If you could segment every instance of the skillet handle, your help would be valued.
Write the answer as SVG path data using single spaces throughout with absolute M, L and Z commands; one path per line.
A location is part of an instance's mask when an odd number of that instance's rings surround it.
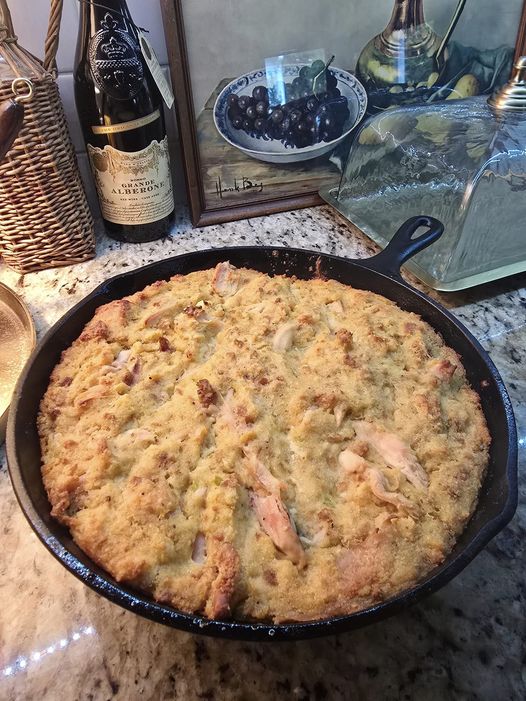
M 413 217 L 405 221 L 394 235 L 384 250 L 368 259 L 358 261 L 362 265 L 373 270 L 393 277 L 400 278 L 400 269 L 402 264 L 419 252 L 423 250 L 439 239 L 443 233 L 444 227 L 440 221 L 432 217 L 422 215 Z M 424 226 L 429 229 L 416 238 L 411 238 L 417 229 Z

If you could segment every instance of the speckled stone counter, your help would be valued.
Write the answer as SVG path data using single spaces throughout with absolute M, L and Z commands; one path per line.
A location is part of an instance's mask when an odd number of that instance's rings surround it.
M 174 699 L 287 699 L 320 701 L 324 699 L 443 701 L 447 699 L 504 701 L 526 699 L 526 499 L 522 484 L 519 511 L 510 525 L 448 586 L 402 614 L 357 632 L 306 642 L 271 644 L 248 644 L 197 637 L 149 622 L 106 601 L 72 577 L 39 543 L 17 505 L 7 474 L 4 452 L 0 448 L 0 699 L 54 701 L 118 699 L 124 701 Z M 110 276 L 179 253 L 211 247 L 256 244 L 290 245 L 359 258 L 374 252 L 374 245 L 322 207 L 192 231 L 184 214 L 179 217 L 169 238 L 158 242 L 136 246 L 118 244 L 100 236 L 97 258 L 82 265 L 21 276 L 0 265 L 0 280 L 15 289 L 27 301 L 40 334 L 99 283 Z M 435 296 L 454 312 L 488 349 L 508 386 L 515 407 L 520 439 L 521 469 L 526 469 L 526 274 L 461 293 Z

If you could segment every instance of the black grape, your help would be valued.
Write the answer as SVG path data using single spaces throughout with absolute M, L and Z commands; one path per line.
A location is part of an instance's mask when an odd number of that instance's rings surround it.
M 299 92 L 303 86 L 303 80 L 299 77 L 297 77 L 293 79 L 292 84 L 292 88 Z
M 259 85 L 254 88 L 252 92 L 253 98 L 257 101 L 268 101 L 268 90 L 265 86 Z
M 239 115 L 234 117 L 231 120 L 232 126 L 236 129 L 241 129 L 243 124 L 243 118 Z
M 238 103 L 239 109 L 243 112 L 245 112 L 247 108 L 250 104 L 250 97 L 245 95 L 243 95 L 238 98 Z
M 257 115 L 256 109 L 253 105 L 249 105 L 247 108 L 245 113 L 247 118 L 251 119 L 255 119 Z
M 233 107 L 237 108 L 238 106 L 238 97 L 235 93 L 230 93 L 227 98 L 227 103 L 228 107 Z
M 270 118 L 274 124 L 278 124 L 283 120 L 284 114 L 283 110 L 278 107 L 277 108 L 273 110 L 270 116 Z
M 256 131 L 261 132 L 265 131 L 267 124 L 265 119 L 261 118 L 257 118 L 254 123 L 254 127 Z
M 255 111 L 257 115 L 262 117 L 267 116 L 268 107 L 266 102 L 264 101 L 258 101 L 255 107 Z
M 296 108 L 294 108 L 290 113 L 289 115 L 292 126 L 293 125 L 297 124 L 301 118 L 302 114 L 300 110 Z
M 242 123 L 242 127 L 244 131 L 249 132 L 253 131 L 254 123 L 252 120 L 248 119 L 244 119 Z
M 295 129 L 296 134 L 301 135 L 307 133 L 309 128 L 305 121 L 302 120 L 296 124 Z

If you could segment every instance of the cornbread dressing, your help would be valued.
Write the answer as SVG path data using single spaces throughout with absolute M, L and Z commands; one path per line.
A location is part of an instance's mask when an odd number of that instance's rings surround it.
M 363 609 L 413 585 L 444 560 L 474 509 L 488 459 L 489 436 L 477 394 L 469 386 L 459 357 L 425 321 L 381 296 L 327 280 L 268 275 L 222 263 L 214 269 L 176 276 L 99 308 L 78 339 L 63 354 L 42 401 L 38 422 L 43 456 L 42 473 L 54 516 L 68 527 L 79 546 L 118 581 L 125 582 L 182 611 L 217 617 L 281 622 L 313 620 Z

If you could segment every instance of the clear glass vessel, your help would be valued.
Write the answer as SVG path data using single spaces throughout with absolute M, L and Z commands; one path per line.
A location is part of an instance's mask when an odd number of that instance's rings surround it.
M 440 37 L 424 19 L 424 0 L 394 0 L 392 15 L 387 26 L 382 32 L 371 39 L 361 52 L 356 67 L 356 75 L 368 92 L 368 111 L 372 113 L 388 108 L 390 105 L 421 101 L 429 97 L 433 92 L 446 58 L 445 48 L 453 30 L 464 8 L 465 0 L 459 1 L 444 37 Z
M 414 258 L 407 266 L 423 281 L 438 290 L 456 290 L 526 270 L 526 56 L 516 63 L 511 81 L 488 100 L 484 97 L 392 109 L 373 117 L 364 124 L 353 143 L 339 187 L 323 191 L 322 196 L 347 218 L 383 247 L 404 220 L 415 215 L 430 215 L 444 222 L 445 231 L 440 240 Z

